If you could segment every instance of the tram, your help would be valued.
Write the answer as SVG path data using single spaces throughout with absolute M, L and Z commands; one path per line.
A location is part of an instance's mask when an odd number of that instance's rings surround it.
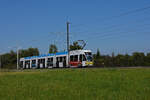
M 74 51 L 70 51 L 69 54 L 70 58 L 69 56 L 69 62 L 68 59 L 68 52 L 59 52 L 54 54 L 50 54 L 44 55 L 35 56 L 20 58 L 20 67 L 24 69 L 30 69 L 47 68 L 57 68 L 74 67 L 80 67 L 93 66 L 92 54 L 91 50 L 72 50 Z

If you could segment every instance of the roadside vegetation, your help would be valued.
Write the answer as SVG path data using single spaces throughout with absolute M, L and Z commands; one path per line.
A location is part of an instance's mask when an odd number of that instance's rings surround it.
M 133 67 L 131 66 L 136 67 L 140 66 L 141 67 L 150 66 L 150 53 L 145 54 L 142 52 L 135 52 L 131 55 L 127 54 L 123 55 L 124 54 L 119 54 L 115 55 L 113 52 L 111 56 L 109 55 L 104 55 L 100 54 L 100 52 L 101 51 L 97 50 L 97 53 L 93 55 L 94 64 L 95 66 L 104 67 Z

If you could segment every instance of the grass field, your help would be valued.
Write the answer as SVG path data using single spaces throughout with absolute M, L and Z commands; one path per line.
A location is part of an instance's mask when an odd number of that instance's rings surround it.
M 0 100 L 150 100 L 150 69 L 146 68 L 122 69 L 101 69 L 96 68 L 92 69 L 52 69 L 44 70 L 46 69 L 38 70 L 26 70 L 18 72 L 0 72 Z

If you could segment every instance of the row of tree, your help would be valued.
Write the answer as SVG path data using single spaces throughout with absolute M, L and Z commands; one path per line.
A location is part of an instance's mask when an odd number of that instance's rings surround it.
M 105 67 L 117 67 L 115 66 L 119 67 L 134 66 L 150 66 L 150 53 L 145 54 L 141 52 L 135 52 L 131 55 L 125 54 L 126 55 L 120 54 L 116 55 L 115 56 L 113 52 L 111 56 L 109 55 L 101 55 L 99 50 L 97 50 L 97 53 L 93 55 L 94 66 Z M 8 69 L 16 68 L 17 57 L 17 53 L 13 51 L 8 52 L 10 53 L 6 53 L 2 55 L 0 55 L 0 67 L 3 68 L 10 68 Z M 19 58 L 24 57 L 33 56 L 37 56 L 39 55 L 39 51 L 38 48 L 27 48 L 29 49 L 25 49 L 19 50 Z M 78 42 L 74 42 L 71 46 L 70 44 L 70 50 L 77 50 L 82 48 L 83 47 L 79 45 Z M 58 49 L 56 45 L 52 44 L 51 44 L 49 48 L 49 53 L 57 53 L 58 51 Z
M 2 54 L 0 57 L 1 58 L 0 61 L 1 64 L 0 65 L 1 68 L 5 68 L 12 69 L 16 68 L 17 58 L 17 52 L 16 52 L 12 50 L 8 53 Z M 23 49 L 18 51 L 19 53 L 19 58 L 24 57 L 32 56 L 36 56 L 39 55 L 39 51 L 38 48 L 29 48 L 27 49 Z
M 127 67 L 134 66 L 150 66 L 150 53 L 145 54 L 142 52 L 135 52 L 131 55 L 127 54 L 123 55 L 124 54 L 119 54 L 115 56 L 113 52 L 111 56 L 109 55 L 101 55 L 99 50 L 97 50 L 97 53 L 93 55 L 94 64 L 95 66 L 104 67 L 125 67 L 129 66 Z

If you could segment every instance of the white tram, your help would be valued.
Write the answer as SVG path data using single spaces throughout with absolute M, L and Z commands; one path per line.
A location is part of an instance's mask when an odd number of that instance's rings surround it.
M 69 62 L 69 66 L 68 63 L 68 52 L 63 52 L 52 54 L 42 55 L 38 56 L 26 57 L 20 59 L 20 67 L 24 69 L 39 68 L 61 68 L 70 66 L 71 67 L 79 67 L 92 66 L 93 64 L 92 58 L 92 54 L 91 50 L 73 50 L 75 51 L 70 51 L 69 53 L 70 57 Z

